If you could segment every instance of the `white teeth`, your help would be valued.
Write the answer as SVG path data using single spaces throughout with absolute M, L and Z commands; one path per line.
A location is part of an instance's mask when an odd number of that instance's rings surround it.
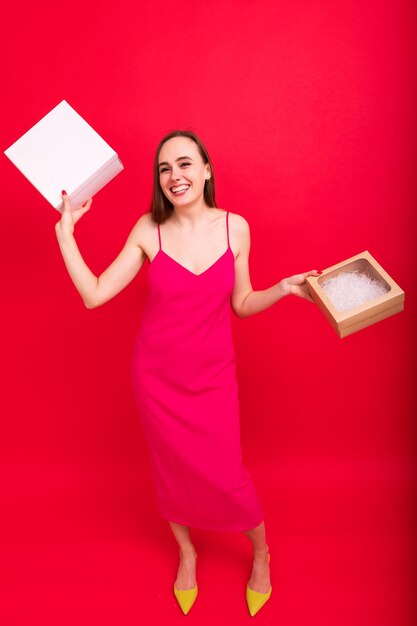
M 184 191 L 184 190 L 188 189 L 189 185 L 181 185 L 183 186 L 175 187 L 174 187 L 171 189 L 173 193 Z

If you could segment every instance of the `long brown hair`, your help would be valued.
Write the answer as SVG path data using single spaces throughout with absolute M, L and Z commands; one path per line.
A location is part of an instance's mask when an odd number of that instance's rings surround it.
M 170 139 L 176 137 L 186 137 L 194 141 L 205 164 L 209 164 L 211 172 L 211 178 L 205 181 L 204 192 L 204 200 L 209 207 L 216 207 L 215 196 L 214 169 L 210 158 L 206 148 L 201 140 L 194 132 L 187 130 L 174 130 L 165 136 L 160 142 L 157 148 L 154 163 L 154 183 L 151 207 L 152 218 L 155 223 L 162 223 L 173 213 L 173 205 L 164 194 L 161 188 L 159 180 L 159 169 L 158 164 L 160 151 L 164 143 Z

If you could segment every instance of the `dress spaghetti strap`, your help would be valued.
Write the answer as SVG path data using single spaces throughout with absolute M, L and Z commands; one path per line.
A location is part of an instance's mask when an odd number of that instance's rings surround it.
M 229 236 L 229 232 L 228 221 L 229 212 L 227 210 L 226 218 L 227 234 L 227 235 L 228 248 L 230 248 Z
M 159 250 L 161 250 L 162 249 L 161 244 L 160 226 L 159 222 L 158 225 L 158 229 L 159 245 Z

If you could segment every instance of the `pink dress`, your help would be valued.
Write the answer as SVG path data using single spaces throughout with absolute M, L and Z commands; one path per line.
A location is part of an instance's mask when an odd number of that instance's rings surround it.
M 227 249 L 213 264 L 200 274 L 194 274 L 164 252 L 161 245 L 161 230 L 158 223 L 159 250 L 148 268 L 148 297 L 132 354 L 131 371 L 134 396 L 149 449 L 159 511 L 162 518 L 188 526 L 207 529 L 241 531 L 257 527 L 264 518 L 263 510 L 250 476 L 242 464 L 238 392 L 233 341 L 232 337 L 230 300 L 234 285 L 234 255 L 229 243 L 228 212 L 225 227 L 225 243 L 227 233 Z

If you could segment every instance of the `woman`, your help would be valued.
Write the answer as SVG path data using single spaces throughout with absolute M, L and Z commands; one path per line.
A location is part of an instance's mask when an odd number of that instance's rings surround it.
M 69 273 L 87 308 L 101 306 L 130 284 L 148 257 L 148 282 L 150 290 L 132 355 L 132 385 L 150 452 L 160 515 L 167 520 L 178 543 L 180 560 L 173 591 L 184 613 L 189 611 L 197 596 L 196 569 L 196 552 L 189 533 L 190 526 L 216 530 L 236 530 L 244 532 L 253 545 L 253 567 L 246 589 L 246 598 L 251 616 L 255 614 L 271 596 L 268 547 L 266 540 L 263 510 L 250 477 L 243 465 L 240 442 L 238 395 L 229 308 L 239 317 L 244 318 L 265 310 L 286 295 L 292 294 L 312 301 L 305 280 L 307 276 L 321 273 L 314 270 L 287 278 L 265 290 L 253 292 L 249 274 L 250 232 L 248 222 L 240 215 L 216 207 L 213 165 L 201 140 L 190 131 L 174 131 L 163 138 L 157 149 L 154 168 L 154 189 L 151 211 L 141 216 L 131 231 L 121 252 L 109 267 L 97 278 L 83 261 L 73 236 L 74 225 L 91 206 L 91 197 L 84 206 L 73 210 L 65 193 L 62 217 L 56 226 L 57 238 Z

